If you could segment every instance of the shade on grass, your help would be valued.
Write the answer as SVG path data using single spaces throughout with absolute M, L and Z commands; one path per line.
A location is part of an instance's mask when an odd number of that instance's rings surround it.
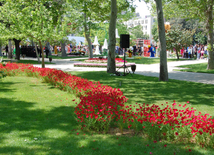
M 174 99 L 178 104 L 185 104 L 188 100 L 192 106 L 203 113 L 208 113 L 214 117 L 214 89 L 213 85 L 209 85 L 205 84 L 190 82 L 175 80 L 169 80 L 169 82 L 159 82 L 157 77 L 150 77 L 139 75 L 134 74 L 133 77 L 130 74 L 126 76 L 110 76 L 105 72 L 71 72 L 71 73 L 81 77 L 86 78 L 90 80 L 99 81 L 104 84 L 108 85 L 114 88 L 119 88 L 123 91 L 124 95 L 128 98 L 127 105 L 132 104 L 139 103 L 144 104 L 142 103 L 151 104 L 157 104 L 159 105 L 167 103 L 165 102 L 173 103 Z M 119 84 L 122 83 L 122 86 Z
M 178 71 L 189 72 L 204 73 L 209 73 L 214 74 L 214 70 L 207 70 L 207 65 L 209 64 L 205 63 L 201 63 L 201 64 L 185 65 L 179 66 L 177 67 L 185 68 L 187 69 L 175 69 Z
M 168 155 L 176 153 L 177 154 L 213 154 L 213 150 L 209 149 L 205 150 L 197 147 L 192 144 L 188 144 L 186 145 L 177 143 L 177 144 L 162 142 L 154 142 L 140 135 L 136 136 L 118 136 L 107 134 L 101 134 L 89 132 L 82 132 L 78 127 L 74 114 L 74 108 L 79 100 L 71 94 L 59 90 L 47 84 L 41 82 L 39 79 L 26 77 L 7 77 L 0 81 L 0 111 L 1 115 L 0 120 L 0 154 L 61 154 L 59 155 L 76 154 L 98 155 L 103 154 L 110 155 L 124 154 L 128 155 L 149 154 Z M 100 75 L 101 79 L 108 80 L 103 73 L 94 75 Z M 148 80 L 144 79 L 143 82 L 154 83 L 153 79 Z M 127 76 L 127 81 L 132 78 Z M 112 79 L 113 86 L 114 80 Z
M 12 62 L 20 63 L 27 64 L 41 64 L 42 62 L 40 59 L 40 63 L 37 62 L 39 61 L 31 60 L 12 60 Z M 3 60 L 3 62 L 9 62 L 10 61 L 11 63 L 11 60 Z M 53 64 L 55 63 L 45 62 L 45 64 Z

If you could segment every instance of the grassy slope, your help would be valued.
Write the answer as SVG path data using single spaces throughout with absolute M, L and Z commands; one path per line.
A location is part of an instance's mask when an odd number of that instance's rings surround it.
M 180 69 L 178 70 L 177 68 L 178 71 L 191 72 L 205 73 L 209 73 L 214 74 L 214 70 L 207 70 L 207 63 L 202 63 L 200 64 L 187 65 L 179 66 L 177 67 L 187 68 L 189 69 Z
M 164 155 L 179 154 L 214 154 L 213 150 L 209 149 L 205 150 L 193 145 L 176 144 L 163 142 L 155 143 L 144 137 L 138 136 L 116 136 L 107 134 L 107 135 L 86 132 L 82 132 L 78 129 L 78 125 L 75 119 L 74 113 L 75 101 L 71 101 L 76 98 L 71 94 L 66 93 L 44 83 L 41 83 L 38 79 L 26 77 L 5 77 L 0 83 L 0 136 L 0 154 L 55 154 L 65 155 L 69 154 L 94 155 L 98 155 L 102 154 L 109 155 L 115 155 L 122 154 L 131 155 L 152 154 Z M 112 77 L 106 76 L 103 72 L 99 73 L 89 73 L 79 73 L 79 75 L 103 82 L 118 87 L 118 80 L 122 80 L 124 82 L 121 89 L 126 90 L 125 94 L 131 99 L 141 100 L 142 98 L 146 102 L 152 102 L 152 98 L 146 99 L 144 92 L 149 93 L 149 88 L 153 85 L 152 91 L 156 94 L 163 95 L 162 100 L 166 97 L 165 92 L 171 84 L 153 82 L 157 79 L 146 79 L 142 77 L 127 77 L 127 80 L 124 80 L 126 77 Z M 160 84 L 160 88 L 162 87 L 163 92 L 158 91 L 157 84 Z M 136 89 L 132 88 L 135 85 L 139 85 Z M 197 89 L 205 86 L 198 85 Z M 153 97 L 154 102 L 158 100 Z M 143 90 L 143 86 L 148 88 Z M 187 151 L 191 148 L 191 152 Z

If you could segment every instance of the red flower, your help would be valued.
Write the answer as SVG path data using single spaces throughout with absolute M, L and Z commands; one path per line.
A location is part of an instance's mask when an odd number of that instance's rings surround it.
M 167 147 L 167 144 L 165 144 L 164 147 Z
M 175 135 L 178 136 L 178 132 L 175 132 Z

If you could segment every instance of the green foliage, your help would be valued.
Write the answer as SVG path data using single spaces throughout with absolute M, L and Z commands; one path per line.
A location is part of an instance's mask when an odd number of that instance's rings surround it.
M 0 71 L 0 80 L 5 77 L 6 77 L 6 74 L 2 71 Z
M 197 43 L 206 45 L 205 44 L 207 43 L 206 30 L 204 22 L 201 22 L 197 19 L 177 18 L 173 18 L 169 20 L 170 24 L 172 28 L 180 27 L 181 30 L 189 30 L 194 32 L 195 31 L 194 35 L 193 36 L 193 40 L 195 44 L 195 42 Z
M 153 39 L 156 41 L 154 42 L 158 42 L 159 37 L 158 30 L 158 23 L 156 19 L 155 22 L 152 27 L 152 31 Z
M 200 32 L 196 34 L 195 33 L 195 37 L 194 40 L 199 44 L 203 44 L 204 46 L 207 42 L 207 38 L 204 33 Z
M 140 25 L 136 26 L 132 28 L 129 29 L 130 32 L 132 36 L 132 38 L 138 39 L 136 38 L 148 39 L 149 37 L 149 36 L 143 33 L 142 27 L 143 26 Z
M 179 27 L 172 27 L 166 34 L 166 46 L 168 50 L 173 50 L 175 47 L 176 52 L 178 57 L 177 57 L 179 60 L 178 51 L 184 47 L 185 48 L 192 44 L 193 39 L 193 35 L 195 31 L 193 30 L 194 31 L 182 29 Z
M 16 0 L 7 0 L 1 8 L 0 16 L 2 21 L 1 25 L 3 36 L 9 38 L 13 38 L 20 39 L 24 37 L 30 38 L 36 40 L 45 41 L 49 40 L 49 42 L 56 40 L 62 40 L 67 34 L 68 23 L 70 19 L 68 15 L 71 15 L 71 12 L 66 12 L 69 7 L 67 3 L 58 2 L 54 1 L 46 1 L 40 0 L 29 2 L 30 1 L 19 0 L 18 4 Z

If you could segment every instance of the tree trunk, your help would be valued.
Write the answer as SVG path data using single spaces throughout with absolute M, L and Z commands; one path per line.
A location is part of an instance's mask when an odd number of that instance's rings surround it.
M 166 45 L 165 31 L 164 22 L 162 6 L 162 0 L 155 0 L 156 4 L 157 15 L 158 21 L 158 25 L 159 29 L 158 29 L 160 44 L 160 68 L 159 81 L 168 81 L 168 75 L 167 62 Z
M 214 69 L 214 58 L 213 43 L 213 0 L 209 0 L 208 3 L 209 4 L 206 14 L 207 20 L 206 24 L 206 28 L 208 32 L 207 31 L 208 35 L 208 40 L 207 38 L 208 45 L 212 48 L 208 51 L 209 53 L 208 64 L 207 69 L 209 70 Z
M 0 43 L 0 56 L 3 56 L 2 51 L 2 45 Z
M 92 47 L 91 40 L 88 34 L 85 35 L 85 36 L 88 43 L 89 53 L 89 58 L 93 58 L 93 54 Z
M 52 52 L 50 51 L 52 51 L 50 47 L 50 43 L 48 41 L 46 45 L 49 51 L 48 56 L 52 56 Z
M 12 53 L 12 44 L 10 38 L 9 40 L 8 53 L 8 58 L 11 59 L 13 58 Z
M 44 52 L 42 44 L 40 40 L 39 41 L 40 47 L 42 54 L 42 68 L 45 68 L 44 56 Z
M 179 50 L 175 49 L 176 51 L 177 58 L 179 61 L 179 56 L 178 51 Z
M 84 21 L 85 19 L 84 23 L 85 37 L 88 43 L 89 53 L 89 58 L 93 58 L 93 54 L 91 41 L 90 36 L 90 32 L 88 32 L 90 28 L 87 28 L 87 24 L 86 13 L 84 13 Z
M 65 42 L 64 44 L 61 40 L 60 44 L 61 42 L 61 49 L 62 55 L 60 56 L 64 57 L 68 57 L 67 56 L 65 49 Z
M 40 63 L 40 59 L 39 54 L 38 52 L 36 42 L 35 44 L 32 40 L 32 45 L 36 45 L 33 47 L 35 47 L 35 51 L 37 56 L 38 62 L 39 63 Z
M 111 14 L 109 26 L 109 41 L 108 50 L 109 48 L 108 56 L 107 73 L 115 73 L 116 69 L 115 60 L 115 46 L 116 42 L 115 33 L 116 26 L 117 12 L 117 0 L 111 0 Z
M 20 60 L 20 49 L 19 44 L 21 41 L 22 40 L 13 39 L 15 43 L 16 54 L 15 59 Z

